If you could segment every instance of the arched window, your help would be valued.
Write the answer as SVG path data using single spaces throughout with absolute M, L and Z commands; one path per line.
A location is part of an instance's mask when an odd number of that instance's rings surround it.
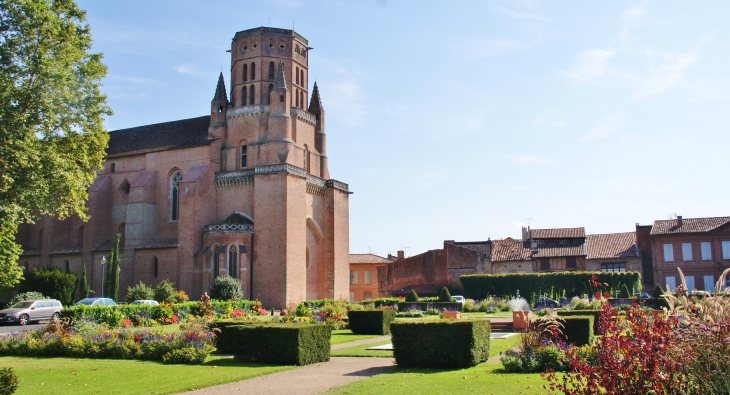
M 295 77 L 296 83 L 298 86 L 300 81 L 299 74 L 299 69 L 300 68 L 296 67 L 295 72 Z
M 241 168 L 246 168 L 247 166 L 247 145 L 245 141 L 241 146 Z
M 228 258 L 228 275 L 234 278 L 238 278 L 238 247 L 234 244 L 229 245 Z
M 153 278 L 157 278 L 158 276 L 159 267 L 158 263 L 158 259 L 155 255 L 153 258 L 152 268 L 152 272 Z
M 300 72 L 300 78 L 301 86 L 305 86 L 306 88 L 306 86 L 304 78 L 304 72 L 302 69 Z
M 303 166 L 306 171 L 309 172 L 309 157 L 310 155 L 307 144 L 303 147 L 305 148 L 304 153 L 304 166 Z
M 303 91 L 301 92 L 300 93 L 300 100 L 301 108 L 306 108 L 304 99 L 305 100 Z
M 83 245 L 84 231 L 84 226 L 80 226 L 77 233 L 77 243 L 80 247 L 81 246 Z
M 248 81 L 248 68 L 247 64 L 244 64 L 243 67 L 243 71 L 242 73 L 244 83 L 246 81 Z
M 249 96 L 250 100 L 249 101 L 249 105 L 254 105 L 255 103 L 255 86 L 252 85 L 250 88 Z
M 212 260 L 212 276 L 214 280 L 219 274 L 219 255 L 220 249 L 219 245 L 215 244 L 212 249 L 212 254 L 211 258 Z
M 70 265 L 68 260 L 65 260 L 64 265 L 64 269 L 67 273 L 68 272 L 70 271 Z
M 121 235 L 119 244 L 119 248 L 122 249 L 124 248 L 125 242 L 126 229 L 126 225 L 125 223 L 121 223 L 118 228 L 118 232 L 117 233 Z
M 251 63 L 251 79 L 252 81 L 255 80 L 255 70 L 256 66 L 255 63 Z
M 270 80 L 274 80 L 275 78 L 275 65 L 273 61 L 271 61 L 270 63 L 269 61 L 268 72 L 268 79 Z
M 39 232 L 38 241 L 38 248 L 41 249 L 42 249 L 43 245 L 43 235 L 44 231 L 42 228 Z
M 280 102 L 283 102 L 281 103 L 285 102 L 285 98 L 284 95 L 280 95 Z
M 271 101 L 270 100 L 271 95 L 270 95 L 274 87 L 273 84 L 269 84 L 268 89 L 267 102 Z M 269 102 L 268 104 L 270 104 Z
M 246 106 L 247 104 L 247 88 L 244 86 L 242 89 L 241 100 L 241 104 L 242 106 Z
M 298 90 L 295 90 L 295 106 L 298 107 L 299 107 L 299 95 Z
M 170 178 L 170 196 L 169 194 L 170 202 L 170 221 L 177 221 L 179 217 L 179 185 L 182 178 L 182 175 L 180 171 L 175 171 Z

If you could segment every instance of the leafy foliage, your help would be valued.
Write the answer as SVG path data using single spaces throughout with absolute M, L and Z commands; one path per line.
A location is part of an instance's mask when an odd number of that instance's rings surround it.
M 102 117 L 112 113 L 105 102 L 106 98 L 99 90 L 101 79 L 107 74 L 100 55 L 89 53 L 92 46 L 91 33 L 83 12 L 73 1 L 18 0 L 0 2 L 0 118 L 0 168 L 2 172 L 0 179 L 0 286 L 13 287 L 22 278 L 22 268 L 16 264 L 21 250 L 15 239 L 19 223 L 34 222 L 40 215 L 47 214 L 65 218 L 75 214 L 85 220 L 85 202 L 88 196 L 88 188 L 96 177 L 95 169 L 101 168 L 108 136 L 102 125 Z
M 87 278 L 86 264 L 82 264 L 82 271 L 81 276 L 79 279 L 79 294 L 81 299 L 89 297 L 93 292 L 90 288 Z
M 189 300 L 189 296 L 187 294 L 184 290 L 176 290 L 174 294 L 174 302 L 177 303 L 183 303 L 188 301 Z
M 416 303 L 419 302 L 419 298 L 415 290 L 411 290 L 408 294 L 405 299 L 406 302 Z
M 212 299 L 223 300 L 235 300 L 243 298 L 243 294 L 241 281 L 229 276 L 222 277 L 216 277 L 213 282 L 210 289 L 210 296 Z
M 390 324 L 395 321 L 396 312 L 392 310 L 363 310 L 361 311 L 351 311 L 348 313 L 349 323 L 349 328 L 356 334 L 368 334 L 385 335 L 390 334 Z
M 21 301 L 39 299 L 49 299 L 40 292 L 31 291 L 29 292 L 23 292 L 18 294 L 12 298 L 8 304 L 9 307 Z
M 62 271 L 55 267 L 53 268 L 37 268 L 31 271 L 26 274 L 26 279 L 20 284 L 19 289 L 22 292 L 36 291 L 51 298 L 59 300 L 65 306 L 74 304 L 74 295 L 78 280 L 76 274 Z
M 171 303 L 175 302 L 175 294 L 174 283 L 173 283 L 166 279 L 163 279 L 157 286 L 154 291 L 154 299 L 160 303 Z
M 438 299 L 439 302 L 451 302 L 453 301 L 450 293 L 447 287 L 443 287 L 439 292 Z
M 125 297 L 125 302 L 130 303 L 136 300 L 152 300 L 155 293 L 153 289 L 140 281 L 136 286 L 128 287 L 126 296 Z
M 12 367 L 4 366 L 0 369 L 0 395 L 10 395 L 14 393 L 17 389 L 19 385 L 19 380 Z

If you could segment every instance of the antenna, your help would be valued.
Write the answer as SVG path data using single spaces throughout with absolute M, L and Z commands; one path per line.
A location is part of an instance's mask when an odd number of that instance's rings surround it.
M 531 225 L 531 220 L 534 218 L 526 218 L 526 219 L 528 222 L 528 227 L 532 226 Z
M 404 254 L 407 258 L 407 249 L 411 247 L 399 247 L 404 250 L 405 254 Z

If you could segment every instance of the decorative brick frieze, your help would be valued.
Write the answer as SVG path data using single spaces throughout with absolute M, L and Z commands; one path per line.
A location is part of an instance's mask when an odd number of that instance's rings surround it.
M 224 232 L 247 233 L 253 233 L 253 225 L 249 224 L 213 224 L 204 226 L 204 233 L 219 232 Z
M 250 105 L 248 106 L 239 107 L 233 108 L 229 108 L 226 113 L 226 118 L 228 119 L 236 117 L 256 115 L 257 114 L 266 113 L 270 112 L 269 105 Z
M 316 124 L 316 116 L 310 113 L 305 110 L 295 107 L 291 107 L 291 113 L 292 117 L 295 117 L 313 126 L 317 125 Z

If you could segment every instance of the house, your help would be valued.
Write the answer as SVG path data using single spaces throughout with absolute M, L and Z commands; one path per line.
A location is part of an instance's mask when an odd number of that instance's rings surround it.
M 531 244 L 532 254 L 533 272 L 545 272 L 578 270 L 585 271 L 587 251 L 585 230 L 582 226 L 578 228 L 535 229 L 523 228 L 524 239 L 528 240 Z
M 350 254 L 350 282 L 349 299 L 351 302 L 367 300 L 381 296 L 379 293 L 377 278 L 377 269 L 392 262 L 393 260 L 373 254 Z
M 636 239 L 635 232 L 625 232 L 621 233 L 599 234 L 589 234 L 586 238 L 587 251 L 586 262 L 586 270 L 590 271 L 613 272 L 628 272 L 626 271 L 638 272 L 642 272 L 642 261 L 640 253 L 636 243 Z

